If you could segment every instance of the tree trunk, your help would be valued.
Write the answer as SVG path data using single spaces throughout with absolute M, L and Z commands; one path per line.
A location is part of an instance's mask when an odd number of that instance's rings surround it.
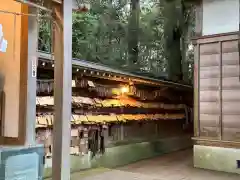
M 164 28 L 165 48 L 165 54 L 167 61 L 167 70 L 169 79 L 176 81 L 181 81 L 182 79 L 182 63 L 181 42 L 181 35 L 180 20 L 181 16 L 179 12 L 179 8 L 176 7 L 179 6 L 179 5 L 178 1 L 169 1 L 165 2 L 164 7 L 163 13 L 164 15 Z
M 139 0 L 131 0 L 131 14 L 129 19 L 128 30 L 128 65 L 130 66 L 138 61 L 138 33 L 139 23 L 140 5 Z
M 192 15 L 190 14 L 188 14 L 186 7 L 184 3 L 184 0 L 181 0 L 181 15 L 182 13 L 181 24 L 182 34 L 181 41 L 182 61 L 183 80 L 183 81 L 189 83 L 189 64 L 187 56 L 188 46 L 190 34 L 189 35 L 190 30 L 189 25 L 189 19 L 188 17 Z

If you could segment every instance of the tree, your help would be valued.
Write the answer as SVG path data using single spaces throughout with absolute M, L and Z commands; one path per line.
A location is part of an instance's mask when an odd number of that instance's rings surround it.
M 89 61 L 101 63 L 113 67 L 118 68 L 135 73 L 142 74 L 154 77 L 161 77 L 163 73 L 167 70 L 170 79 L 178 80 L 183 78 L 187 82 L 189 78 L 189 59 L 191 52 L 188 51 L 188 45 L 192 30 L 191 24 L 192 20 L 190 17 L 192 7 L 180 0 L 171 0 L 169 3 L 164 0 L 102 0 L 89 2 L 91 5 L 90 11 L 78 13 L 73 12 L 73 57 Z M 48 24 L 42 19 L 40 27 L 40 33 L 39 44 L 40 50 L 47 51 L 51 49 L 50 33 Z
M 182 66 L 181 62 L 182 62 L 181 46 L 180 41 L 181 43 L 181 33 L 180 20 L 181 22 L 180 6 L 179 1 L 171 0 L 173 1 L 168 1 L 164 2 L 163 14 L 165 19 L 164 20 L 164 28 L 165 48 L 165 55 L 167 60 L 167 64 L 168 76 L 170 79 L 177 80 L 182 80 Z
M 139 17 L 140 9 L 140 4 L 139 0 L 131 0 L 131 14 L 129 18 L 128 29 L 128 65 L 131 66 L 132 64 L 137 63 L 138 59 L 138 52 L 139 50 L 138 45 L 139 41 L 138 37 L 139 25 L 139 21 L 140 15 Z

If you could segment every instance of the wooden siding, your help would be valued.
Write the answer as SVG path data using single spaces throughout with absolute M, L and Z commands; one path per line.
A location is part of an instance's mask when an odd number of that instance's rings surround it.
M 200 107 L 195 106 L 198 110 L 198 121 L 198 128 L 194 128 L 198 130 L 197 134 L 201 137 L 206 137 L 222 140 L 240 141 L 240 70 L 239 63 L 238 40 L 238 35 L 230 35 L 225 35 L 221 37 L 209 37 L 196 40 L 197 56 L 195 54 L 195 61 L 199 65 L 195 69 L 198 73 L 195 72 L 195 78 L 198 78 L 198 91 L 197 89 L 198 96 L 195 96 L 195 100 Z

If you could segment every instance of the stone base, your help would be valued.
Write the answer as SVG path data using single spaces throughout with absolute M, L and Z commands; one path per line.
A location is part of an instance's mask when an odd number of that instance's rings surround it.
M 1 163 L 0 170 L 0 179 L 10 180 L 15 179 L 21 179 L 38 180 L 42 180 L 43 176 L 43 156 L 44 151 L 43 146 L 39 145 L 32 147 L 1 147 L 0 150 L 0 159 Z
M 180 137 L 175 137 L 163 139 L 156 140 L 151 142 L 133 143 L 134 144 L 123 145 L 107 148 L 105 154 L 102 156 L 91 159 L 90 160 L 88 155 L 82 157 L 80 156 L 71 156 L 71 171 L 73 172 L 80 171 L 85 169 L 102 167 L 107 168 L 114 168 L 118 166 L 123 166 L 141 160 L 158 156 L 167 153 L 190 148 L 192 147 L 192 143 L 191 136 L 178 136 Z M 52 163 L 50 159 L 45 162 L 48 164 L 45 169 L 44 177 L 51 177 L 52 173 L 51 168 Z
M 240 149 L 231 148 L 215 147 L 210 146 L 194 145 L 194 167 L 212 170 L 234 173 L 240 174 L 240 169 L 239 165 L 240 157 Z

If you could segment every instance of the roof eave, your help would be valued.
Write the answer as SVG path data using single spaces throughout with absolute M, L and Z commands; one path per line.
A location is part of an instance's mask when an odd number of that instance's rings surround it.
M 91 69 L 94 70 L 108 73 L 112 73 L 124 76 L 127 76 L 131 78 L 136 78 L 147 81 L 154 82 L 157 86 L 157 84 L 172 87 L 188 89 L 192 89 L 194 88 L 190 85 L 184 84 L 166 80 L 162 80 L 154 78 L 147 77 L 139 75 L 135 75 L 135 74 L 123 71 L 108 67 L 107 66 L 96 63 L 85 61 L 86 60 L 73 59 L 72 62 L 73 66 L 75 66 L 81 68 Z M 39 52 L 39 53 L 38 57 L 45 60 L 50 60 L 48 61 L 54 60 L 54 56 L 50 54 L 42 52 Z

